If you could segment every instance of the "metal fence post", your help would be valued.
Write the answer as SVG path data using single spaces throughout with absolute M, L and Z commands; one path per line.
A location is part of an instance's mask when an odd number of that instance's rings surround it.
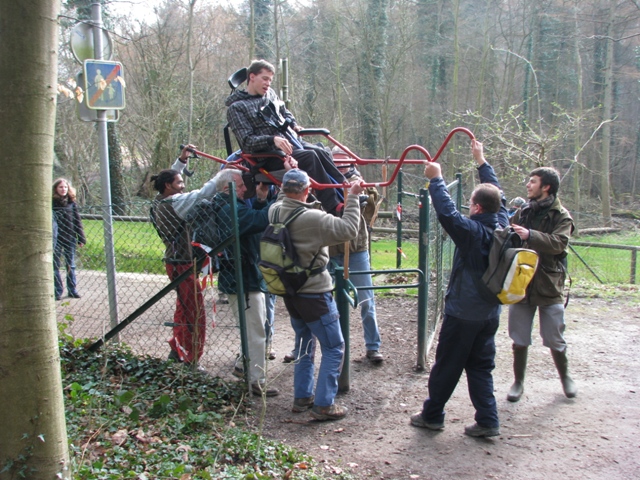
M 236 193 L 236 186 L 234 182 L 229 182 L 230 207 L 232 226 L 232 235 L 234 239 L 233 245 L 235 274 L 236 290 L 238 314 L 238 321 L 240 330 L 241 348 L 243 358 L 244 378 L 247 385 L 250 389 L 250 375 L 249 368 L 251 360 L 249 356 L 248 342 L 245 311 L 246 306 L 243 281 L 242 268 L 241 248 L 239 235 L 238 214 L 238 205 Z
M 418 269 L 423 271 L 423 279 L 418 288 L 418 352 L 417 357 L 416 370 L 421 371 L 425 370 L 426 366 L 427 350 L 427 316 L 430 272 L 429 271 L 429 223 L 430 203 L 427 189 L 420 189 L 419 218 L 419 252 Z
M 402 263 L 402 213 L 403 187 L 403 172 L 401 168 L 398 173 L 397 180 L 397 203 L 396 212 L 397 218 L 396 259 L 396 268 L 400 270 Z
M 335 268 L 335 294 L 340 320 L 340 324 L 344 340 L 345 347 L 342 370 L 338 382 L 338 391 L 343 392 L 350 390 L 350 330 L 349 303 L 346 297 L 344 273 L 344 267 L 339 266 Z

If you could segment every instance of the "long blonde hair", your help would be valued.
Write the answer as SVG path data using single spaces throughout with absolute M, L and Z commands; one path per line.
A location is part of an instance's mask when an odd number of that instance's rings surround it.
M 68 201 L 72 202 L 76 202 L 76 191 L 68 180 L 64 178 L 59 178 L 54 181 L 52 189 L 53 197 L 54 200 L 64 200 L 57 192 L 57 187 L 63 182 L 67 183 L 68 189 L 68 194 L 67 192 Z

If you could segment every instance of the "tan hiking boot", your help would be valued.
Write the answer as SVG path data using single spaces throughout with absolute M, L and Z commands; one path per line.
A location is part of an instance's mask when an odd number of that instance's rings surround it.
M 347 415 L 348 409 L 343 406 L 334 405 L 323 407 L 317 406 L 313 406 L 310 413 L 313 418 L 320 421 L 333 420 L 339 420 L 343 418 Z
M 308 410 L 313 407 L 315 397 L 312 395 L 311 397 L 303 398 L 298 398 L 294 399 L 292 410 L 295 413 L 300 413 Z
M 377 350 L 367 350 L 366 355 L 367 359 L 369 359 L 372 363 L 377 364 L 383 362 L 384 358 L 382 354 Z

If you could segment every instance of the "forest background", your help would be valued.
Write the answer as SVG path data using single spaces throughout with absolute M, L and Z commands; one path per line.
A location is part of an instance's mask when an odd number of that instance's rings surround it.
M 635 0 L 314 0 L 299 3 L 289 0 L 254 0 L 232 3 L 198 0 L 168 0 L 155 2 L 145 17 L 122 13 L 129 2 L 103 0 L 103 20 L 115 43 L 115 60 L 123 63 L 126 86 L 126 107 L 117 123 L 109 124 L 109 142 L 112 197 L 115 213 L 127 213 L 127 206 L 137 198 L 152 198 L 149 176 L 173 163 L 182 143 L 191 142 L 207 153 L 226 158 L 222 131 L 226 121 L 227 78 L 254 58 L 265 58 L 280 67 L 279 59 L 288 58 L 287 98 L 300 126 L 323 127 L 362 158 L 399 158 L 406 146 L 418 143 L 434 154 L 453 127 L 468 127 L 485 145 L 486 158 L 497 168 L 508 198 L 523 194 L 528 172 L 535 166 L 552 165 L 561 172 L 563 202 L 573 211 L 599 213 L 607 224 L 616 213 L 633 211 L 637 196 L 640 126 L 640 3 Z M 81 68 L 69 49 L 70 28 L 78 21 L 90 19 L 91 0 L 63 1 L 59 58 L 59 96 L 55 148 L 55 174 L 68 176 L 78 189 L 81 204 L 100 204 L 99 154 L 93 123 L 77 120 L 73 81 Z M 468 182 L 474 182 L 468 140 L 464 135 L 453 140 L 441 158 L 446 179 L 461 171 Z M 200 159 L 190 186 L 197 189 L 216 167 Z M 371 182 L 380 178 L 379 171 L 364 171 Z M 283 88 L 282 76 L 276 75 L 275 90 Z

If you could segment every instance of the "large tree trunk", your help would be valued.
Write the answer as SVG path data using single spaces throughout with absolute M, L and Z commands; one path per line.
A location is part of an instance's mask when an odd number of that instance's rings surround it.
M 575 161 L 573 169 L 574 208 L 579 215 L 581 202 L 580 189 L 580 182 L 582 170 L 582 164 L 579 157 L 582 146 L 582 132 L 581 125 L 583 114 L 583 71 L 580 44 L 580 36 L 579 25 L 576 8 L 574 12 L 575 17 L 575 30 L 574 47 L 575 51 L 577 88 L 576 101 L 577 116 L 578 122 L 576 126 L 574 145 L 574 157 Z M 576 1 L 576 7 L 578 6 Z
M 0 478 L 18 478 L 18 471 L 24 472 L 24 478 L 37 479 L 69 478 L 70 474 L 53 292 L 52 255 L 52 172 L 57 86 L 58 16 L 61 4 L 56 0 L 26 0 L 18 2 L 0 1 L 0 146 L 0 165 L 3 170 L 3 187 L 0 191 L 0 272 L 0 392 Z
M 603 126 L 602 139 L 602 147 L 601 166 L 600 170 L 601 176 L 601 192 L 602 212 L 605 226 L 611 226 L 610 180 L 610 159 L 611 137 L 611 124 L 607 121 L 612 118 L 613 106 L 613 68 L 614 60 L 613 56 L 614 52 L 613 31 L 614 6 L 610 5 L 608 10 L 609 14 L 607 28 L 607 42 L 605 66 L 605 81 L 604 90 L 603 113 L 602 118 L 606 122 Z
M 271 9 L 276 7 L 271 0 L 253 0 L 253 17 L 254 21 L 253 26 L 254 30 L 253 34 L 255 39 L 255 58 L 268 60 L 275 64 L 277 60 L 275 56 L 274 45 L 274 34 L 273 13 Z
M 366 4 L 366 26 L 364 30 L 365 39 L 363 52 L 361 54 L 361 73 L 359 85 L 360 90 L 363 137 L 363 141 L 366 154 L 372 157 L 377 157 L 380 141 L 380 128 L 381 124 L 379 99 L 382 88 L 384 66 L 386 59 L 386 50 L 388 21 L 386 9 L 388 4 L 387 0 L 368 0 Z
M 457 112 L 458 104 L 458 86 L 459 80 L 458 75 L 460 64 L 459 28 L 460 24 L 460 0 L 453 0 L 454 24 L 453 57 L 454 55 L 453 64 L 452 87 L 452 106 L 453 112 Z
M 107 133 L 109 156 L 109 162 L 110 182 L 112 210 L 115 215 L 127 215 L 126 206 L 125 189 L 123 171 L 123 163 L 117 126 L 113 122 L 107 123 Z

